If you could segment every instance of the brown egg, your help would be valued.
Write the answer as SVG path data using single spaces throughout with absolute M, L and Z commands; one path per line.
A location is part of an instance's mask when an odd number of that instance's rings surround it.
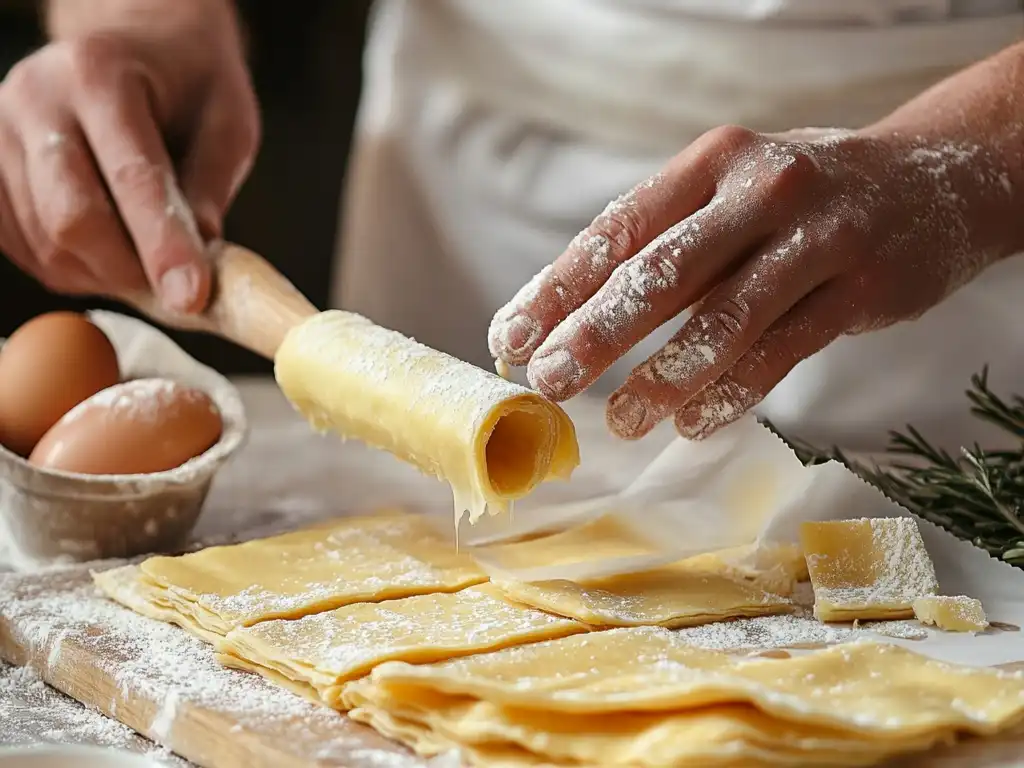
M 222 430 L 222 419 L 216 406 L 206 393 L 179 383 L 163 379 L 140 379 L 123 383 L 102 391 L 75 407 L 51 428 L 38 444 L 28 460 L 38 467 L 85 474 L 104 475 L 145 474 L 172 469 L 205 452 L 219 440 Z
M 83 315 L 70 312 L 56 312 L 38 316 L 15 331 L 0 350 L 0 443 L 17 454 L 27 456 L 46 432 L 65 414 L 88 397 L 119 382 L 120 376 L 116 352 L 106 335 Z

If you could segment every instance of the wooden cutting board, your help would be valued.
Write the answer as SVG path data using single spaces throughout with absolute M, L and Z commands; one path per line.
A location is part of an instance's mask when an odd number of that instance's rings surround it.
M 349 768 L 421 768 L 426 764 L 400 746 L 328 708 L 315 706 L 250 674 L 228 670 L 216 663 L 209 647 L 176 628 L 138 616 L 101 598 L 93 588 L 88 569 L 81 566 L 39 574 L 0 577 L 0 657 L 16 665 L 31 665 L 47 683 L 205 768 L 318 768 L 337 765 Z
M 0 576 L 0 657 L 14 664 L 31 666 L 49 684 L 205 768 L 317 768 L 340 765 L 349 768 L 425 768 L 426 762 L 369 729 L 332 710 L 311 704 L 253 675 L 220 667 L 209 647 L 175 627 L 141 617 L 102 598 L 93 587 L 88 568 L 79 566 L 42 573 Z M 967 743 L 925 756 L 912 756 L 887 764 L 892 768 L 1016 768 L 1023 765 L 1024 738 Z M 97 567 L 112 567 L 123 562 L 110 562 Z

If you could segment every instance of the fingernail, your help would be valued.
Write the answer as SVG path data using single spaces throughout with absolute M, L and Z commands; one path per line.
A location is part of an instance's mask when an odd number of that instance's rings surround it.
M 539 325 L 526 315 L 517 314 L 510 317 L 497 315 L 492 321 L 488 335 L 488 344 L 491 354 L 497 359 L 501 359 L 510 364 L 517 365 L 526 364 L 541 332 Z
M 173 268 L 164 273 L 160 281 L 160 297 L 164 304 L 171 310 L 181 312 L 187 312 L 191 311 L 197 300 L 201 279 L 199 268 L 195 265 L 189 264 Z
M 612 396 L 608 405 L 606 419 L 609 429 L 618 437 L 627 439 L 638 435 L 647 419 L 647 409 L 638 397 L 630 392 L 622 392 Z
M 701 440 L 740 418 L 753 403 L 747 390 L 730 382 L 724 385 L 717 385 L 702 392 L 699 401 L 689 403 L 677 413 L 674 421 L 677 431 L 682 437 L 692 440 Z
M 560 399 L 574 387 L 580 379 L 581 371 L 577 361 L 564 349 L 557 349 L 540 357 L 536 357 L 530 362 L 527 373 L 530 384 L 535 388 L 554 399 Z
M 675 417 L 674 422 L 677 433 L 684 438 L 690 440 L 700 440 L 708 433 L 708 419 L 701 417 L 701 412 L 700 408 L 687 408 L 678 412 Z
M 535 342 L 540 333 L 540 328 L 530 317 L 523 315 L 518 315 L 506 324 L 502 341 L 507 351 L 511 353 L 518 353 L 524 351 Z

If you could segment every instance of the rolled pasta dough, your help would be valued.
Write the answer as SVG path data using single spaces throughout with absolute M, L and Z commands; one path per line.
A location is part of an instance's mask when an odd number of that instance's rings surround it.
M 453 491 L 457 522 L 467 510 L 472 523 L 486 511 L 496 514 L 507 510 L 509 502 L 524 496 L 547 479 L 567 479 L 579 462 L 579 451 L 572 422 L 561 408 L 534 392 L 377 325 L 359 315 L 335 310 L 315 315 L 290 331 L 275 356 L 275 373 L 279 386 L 294 406 L 316 427 L 381 448 L 450 484 Z

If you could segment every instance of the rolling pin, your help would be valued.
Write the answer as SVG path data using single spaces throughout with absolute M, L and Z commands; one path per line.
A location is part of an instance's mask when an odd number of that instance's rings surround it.
M 212 333 L 274 361 L 276 381 L 288 400 L 319 431 L 329 430 L 386 451 L 452 486 L 457 520 L 467 511 L 472 522 L 486 511 L 498 514 L 546 479 L 567 479 L 580 460 L 574 425 L 562 409 L 539 394 L 375 324 L 360 315 L 337 310 L 320 312 L 266 260 L 249 250 L 231 243 L 216 243 L 210 246 L 214 270 L 211 300 L 203 314 L 191 316 L 167 311 L 151 293 L 115 296 L 161 324 L 178 329 Z
M 152 293 L 124 294 L 112 297 L 131 306 L 162 325 L 180 330 L 205 332 L 228 340 L 272 361 L 288 332 L 319 312 L 317 308 L 286 278 L 261 256 L 241 246 L 229 243 L 216 242 L 209 245 L 213 273 L 212 296 L 203 314 L 190 315 L 168 311 Z

